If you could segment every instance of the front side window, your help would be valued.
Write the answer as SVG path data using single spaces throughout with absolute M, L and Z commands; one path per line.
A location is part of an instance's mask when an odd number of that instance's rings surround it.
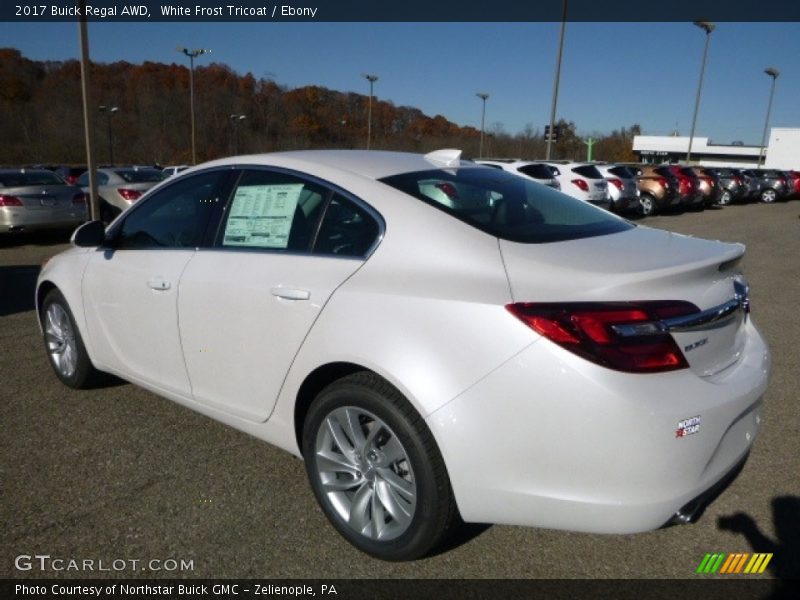
M 435 170 L 402 174 L 382 179 L 384 183 L 437 208 L 474 227 L 502 239 L 526 243 L 539 243 L 561 241 L 614 233 L 630 229 L 633 225 L 585 202 L 572 198 L 553 189 L 516 176 L 510 173 L 484 169 L 463 168 Z
M 214 171 L 195 175 L 163 188 L 137 205 L 121 224 L 114 238 L 116 249 L 126 249 L 189 248 L 201 245 L 211 214 L 220 201 L 220 195 L 228 173 L 224 171 Z

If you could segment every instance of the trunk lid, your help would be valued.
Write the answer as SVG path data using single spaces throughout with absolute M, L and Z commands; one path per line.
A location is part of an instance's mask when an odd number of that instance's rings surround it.
M 547 244 L 525 244 L 499 240 L 500 248 L 507 271 L 513 302 L 631 302 L 653 300 L 681 300 L 691 302 L 703 312 L 728 305 L 727 314 L 722 318 L 689 327 L 675 327 L 671 332 L 693 371 L 700 376 L 712 375 L 733 364 L 740 355 L 744 342 L 744 325 L 746 317 L 742 278 L 735 266 L 746 250 L 743 245 L 706 240 L 640 226 L 620 233 Z
M 47 210 L 57 207 L 64 207 L 71 206 L 73 197 L 76 194 L 81 193 L 79 188 L 67 185 L 55 185 L 53 186 L 25 186 L 10 188 L 1 188 L 2 193 L 18 198 L 26 209 L 37 210 Z

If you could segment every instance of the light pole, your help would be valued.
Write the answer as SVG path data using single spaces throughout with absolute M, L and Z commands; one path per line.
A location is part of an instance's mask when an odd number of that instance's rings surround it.
M 113 137 L 111 121 L 112 116 L 116 114 L 119 110 L 117 106 L 109 107 L 101 104 L 98 108 L 99 112 L 105 114 L 107 118 L 108 148 L 109 146 L 109 157 L 110 165 L 114 165 L 113 142 Z
M 485 115 L 486 101 L 489 97 L 489 93 L 476 93 L 476 96 L 482 100 L 481 132 L 480 138 L 479 151 L 479 158 L 483 158 L 484 130 L 485 132 Z
M 93 113 L 90 109 L 90 70 L 87 14 L 85 0 L 79 0 L 80 13 L 79 22 L 79 40 L 81 51 L 80 69 L 81 75 L 82 107 L 83 111 L 85 144 L 89 183 L 89 194 L 90 218 L 94 220 L 99 219 L 99 204 L 97 188 L 97 181 L 93 145 L 94 122 Z
M 194 59 L 198 56 L 212 52 L 208 49 L 198 49 L 190 50 L 184 47 L 178 46 L 177 51 L 185 54 L 190 60 L 190 103 L 191 125 L 191 139 L 192 165 L 196 164 L 195 126 L 194 98 L 193 83 L 193 77 Z
M 232 114 L 228 116 L 233 125 L 234 143 L 233 154 L 236 155 L 238 154 L 239 139 L 239 126 L 242 121 L 246 119 L 246 115 L 242 114 Z
M 371 140 L 371 119 L 372 109 L 373 89 L 374 83 L 380 78 L 376 75 L 370 74 L 362 74 L 362 76 L 369 81 L 370 85 L 370 91 L 368 109 L 368 122 L 367 145 L 367 149 L 370 150 Z
M 769 99 L 764 128 L 762 136 L 759 158 L 758 167 L 762 166 L 764 158 L 764 152 L 768 127 L 771 109 L 775 88 L 776 80 L 780 73 L 775 67 L 769 67 L 763 71 L 772 78 L 771 90 Z
M 701 21 L 697 21 L 693 24 L 702 29 L 706 32 L 706 38 L 701 66 L 700 74 L 695 104 L 686 159 L 687 165 L 691 161 L 691 153 L 695 131 L 696 123 L 701 95 L 704 73 L 706 63 L 709 44 L 711 34 L 715 28 L 715 24 L 711 22 Z
M 560 32 L 560 37 L 556 68 L 549 126 L 549 134 L 546 141 L 546 159 L 549 160 L 551 156 L 551 148 L 555 130 L 555 120 L 556 114 L 558 93 L 560 80 L 560 74 L 563 51 L 565 32 L 567 9 L 567 0 L 563 0 L 562 17 Z

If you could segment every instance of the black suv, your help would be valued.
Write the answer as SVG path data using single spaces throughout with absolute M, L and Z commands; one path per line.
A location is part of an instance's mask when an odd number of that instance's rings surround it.
M 740 175 L 730 168 L 715 167 L 700 169 L 716 178 L 718 185 L 718 192 L 717 203 L 721 205 L 727 205 L 733 202 L 747 198 L 747 186 L 741 175 Z
M 786 175 L 782 172 L 777 170 L 759 169 L 750 169 L 743 172 L 752 177 L 759 179 L 761 183 L 760 194 L 759 198 L 762 202 L 771 203 L 784 198 L 788 195 L 789 189 Z

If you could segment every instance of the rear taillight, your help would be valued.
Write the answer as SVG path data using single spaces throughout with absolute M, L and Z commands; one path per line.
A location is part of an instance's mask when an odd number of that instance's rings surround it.
M 505 306 L 508 311 L 535 331 L 562 347 L 590 361 L 614 370 L 635 373 L 649 373 L 676 370 L 689 367 L 687 361 L 671 335 L 665 331 L 660 320 L 695 313 L 700 310 L 690 302 L 676 301 L 645 301 L 640 302 L 584 303 L 516 303 Z
M 458 192 L 455 186 L 452 183 L 446 182 L 435 184 L 435 187 L 442 191 L 444 193 L 451 199 L 458 199 L 459 197 Z
M 570 182 L 573 184 L 583 191 L 587 192 L 589 191 L 589 187 L 586 181 L 582 179 L 575 179 Z
M 22 202 L 18 197 L 8 195 L 0 194 L 0 207 L 24 206 Z
M 86 205 L 88 197 L 88 195 L 84 193 L 75 193 L 72 199 L 72 203 L 78 205 Z
M 124 188 L 120 188 L 116 191 L 127 201 L 132 202 L 138 199 L 142 195 L 142 191 L 130 189 Z
M 665 189 L 669 189 L 669 184 L 667 179 L 663 177 L 659 177 L 655 180 L 658 185 L 659 185 Z
M 615 186 L 618 190 L 622 191 L 624 187 L 622 180 L 615 178 L 609 178 L 607 181 L 611 184 Z

